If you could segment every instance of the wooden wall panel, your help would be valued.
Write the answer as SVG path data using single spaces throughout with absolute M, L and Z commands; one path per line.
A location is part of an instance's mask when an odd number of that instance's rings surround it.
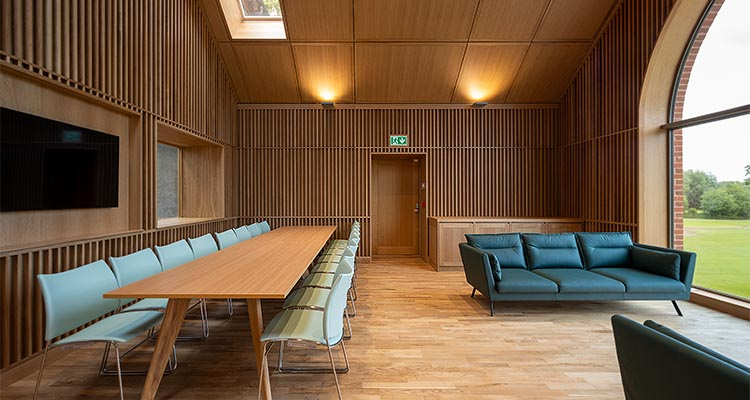
M 624 0 L 602 32 L 561 98 L 560 161 L 560 185 L 569 189 L 560 193 L 560 214 L 585 219 L 586 231 L 630 231 L 638 240 L 638 109 L 644 76 L 656 41 L 675 0 Z
M 240 215 L 248 221 L 267 218 L 274 223 L 283 224 L 292 221 L 336 221 L 340 228 L 337 234 L 345 236 L 352 221 L 358 218 L 363 224 L 364 239 L 358 255 L 370 256 L 369 240 L 371 155 L 383 153 L 421 153 L 426 155 L 427 195 L 427 212 L 429 216 L 558 216 L 556 171 L 559 151 L 555 144 L 559 121 L 557 108 L 517 109 L 340 109 L 332 110 L 292 109 L 280 110 L 240 109 L 240 187 L 246 188 L 240 195 Z M 388 147 L 389 133 L 407 133 L 412 146 L 398 149 Z
M 40 247 L 28 247 L 0 252 L 0 369 L 12 366 L 41 351 L 44 319 L 42 300 L 36 282 L 36 274 L 63 271 L 106 257 L 122 255 L 147 247 L 236 226 L 237 204 L 236 198 L 237 128 L 237 98 L 213 39 L 196 1 L 170 0 L 156 2 L 144 0 L 119 1 L 115 0 L 59 0 L 55 1 L 3 1 L 0 7 L 0 73 L 20 73 L 41 84 L 64 90 L 86 101 L 117 108 L 134 115 L 140 142 L 128 142 L 140 145 L 139 156 L 129 160 L 136 168 L 141 190 L 131 193 L 141 205 L 140 209 L 131 205 L 130 218 L 136 221 L 132 231 L 117 234 L 113 231 L 86 237 L 74 242 L 57 241 Z M 168 125 L 224 146 L 225 170 L 225 219 L 162 229 L 156 229 L 155 153 L 157 125 Z

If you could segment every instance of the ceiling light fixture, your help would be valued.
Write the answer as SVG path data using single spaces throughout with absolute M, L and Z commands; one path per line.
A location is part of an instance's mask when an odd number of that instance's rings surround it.
M 483 108 L 483 107 L 487 106 L 488 103 L 486 102 L 475 102 L 472 104 L 472 108 Z
M 334 103 L 332 102 L 322 102 L 320 103 L 324 110 L 325 109 L 334 109 Z

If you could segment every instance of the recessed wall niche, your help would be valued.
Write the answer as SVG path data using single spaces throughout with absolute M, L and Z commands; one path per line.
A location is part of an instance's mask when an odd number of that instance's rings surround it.
M 157 123 L 157 140 L 159 144 L 171 146 L 177 149 L 176 159 L 177 163 L 176 171 L 170 166 L 166 173 L 170 174 L 176 172 L 177 178 L 176 216 L 168 216 L 158 219 L 158 227 L 171 226 L 224 217 L 225 213 L 224 190 L 224 147 L 220 145 L 181 129 L 162 123 Z M 165 196 L 162 201 L 173 201 Z M 157 164 L 157 177 L 161 173 Z M 158 185 L 155 190 L 159 192 Z M 169 180 L 163 180 L 164 184 Z M 157 211 L 159 206 L 157 201 Z

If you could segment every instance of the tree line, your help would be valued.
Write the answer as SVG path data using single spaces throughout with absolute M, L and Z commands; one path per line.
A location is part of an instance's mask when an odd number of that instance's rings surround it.
M 683 180 L 685 217 L 690 218 L 733 219 L 750 219 L 750 164 L 744 167 L 745 173 L 745 178 L 744 182 L 730 181 L 718 182 L 716 176 L 709 172 L 697 170 L 688 170 L 684 173 Z

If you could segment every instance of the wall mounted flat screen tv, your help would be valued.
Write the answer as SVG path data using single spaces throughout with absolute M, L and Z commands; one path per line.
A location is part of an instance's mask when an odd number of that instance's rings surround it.
M 119 137 L 101 132 L 0 107 L 0 212 L 18 211 L 117 207 L 119 183 Z

